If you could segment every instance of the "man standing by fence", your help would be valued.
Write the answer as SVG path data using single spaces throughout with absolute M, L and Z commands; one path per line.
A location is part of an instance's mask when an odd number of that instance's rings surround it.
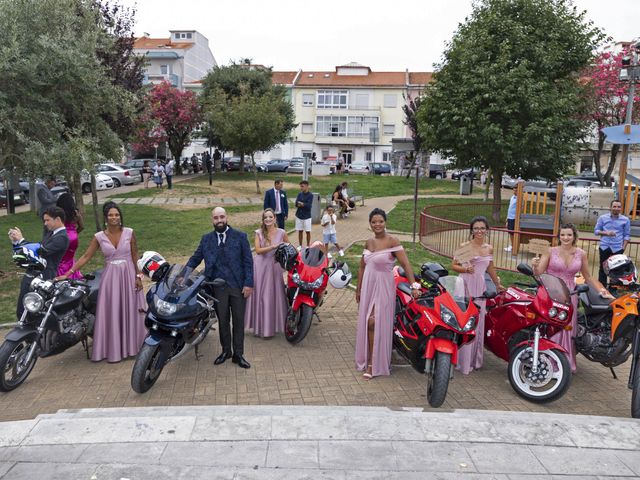
M 617 200 L 612 200 L 610 207 L 610 213 L 600 216 L 597 221 L 594 232 L 597 235 L 601 237 L 599 251 L 600 260 L 599 263 L 599 280 L 603 285 L 607 285 L 607 277 L 603 269 L 603 262 L 613 255 L 622 254 L 630 240 L 630 221 L 628 217 L 621 215 L 622 207 L 622 203 Z

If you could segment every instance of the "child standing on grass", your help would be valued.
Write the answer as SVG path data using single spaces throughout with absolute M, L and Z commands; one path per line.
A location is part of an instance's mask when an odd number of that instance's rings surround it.
M 337 242 L 336 229 L 336 225 L 337 217 L 335 213 L 335 207 L 330 203 L 326 208 L 325 212 L 321 220 L 321 224 L 323 228 L 323 238 L 325 254 L 328 254 L 329 244 L 333 243 L 338 250 L 340 256 L 344 256 L 344 252 Z

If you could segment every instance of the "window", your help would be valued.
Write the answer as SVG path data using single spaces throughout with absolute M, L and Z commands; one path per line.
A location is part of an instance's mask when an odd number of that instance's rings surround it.
M 367 109 L 369 106 L 369 95 L 367 94 L 356 94 L 356 108 L 359 109 Z
M 393 124 L 384 124 L 383 129 L 383 134 L 386 135 L 394 135 L 395 133 L 395 125 Z
M 319 90 L 317 96 L 317 108 L 333 108 L 346 109 L 348 105 L 348 94 L 347 90 Z
M 372 152 L 368 151 L 366 152 L 365 153 L 365 159 L 367 162 L 371 162 L 372 160 Z
M 346 136 L 347 116 L 318 116 L 316 122 L 316 134 L 320 136 Z
M 312 157 L 312 151 L 306 150 L 302 150 L 302 157 L 304 158 L 311 159 Z
M 187 39 L 192 39 L 192 33 L 187 33 L 186 36 Z
M 160 73 L 163 75 L 167 75 L 169 73 L 168 69 L 168 65 L 161 65 L 160 68 Z
M 179 39 L 181 38 L 181 34 L 179 33 L 175 33 L 174 36 L 175 39 Z
M 384 97 L 384 107 L 389 108 L 395 108 L 397 105 L 397 94 L 385 94 Z
M 356 116 L 350 116 L 348 122 L 348 136 L 359 137 L 368 137 L 371 128 L 377 128 L 379 119 L 378 117 Z
M 314 95 L 312 94 L 303 94 L 302 97 L 302 102 L 303 106 L 312 106 L 313 104 L 313 99 Z
M 323 160 L 327 158 L 329 155 L 329 150 L 322 150 L 321 153 L 321 157 Z
M 390 162 L 391 160 L 391 152 L 383 152 L 383 158 L 382 158 L 384 162 Z
M 312 134 L 313 132 L 313 124 L 311 123 L 302 123 L 302 133 L 305 134 Z

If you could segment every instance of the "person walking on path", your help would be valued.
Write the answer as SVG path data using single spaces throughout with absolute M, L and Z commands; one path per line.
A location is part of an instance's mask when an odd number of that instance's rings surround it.
M 118 204 L 110 201 L 103 206 L 105 229 L 95 234 L 86 251 L 67 273 L 57 278 L 62 279 L 69 278 L 89 261 L 99 248 L 105 257 L 105 266 L 101 276 L 97 304 L 91 357 L 92 361 L 106 360 L 111 363 L 137 355 L 143 343 L 147 333 L 144 323 L 146 305 L 142 282 L 142 275 L 137 268 L 138 252 L 136 238 L 132 229 L 124 226 L 123 216 Z
M 558 236 L 559 246 L 550 248 L 548 253 L 541 257 L 537 257 L 532 260 L 532 267 L 536 275 L 547 273 L 560 278 L 565 282 L 570 291 L 576 290 L 575 276 L 579 271 L 586 282 L 596 289 L 603 298 L 613 298 L 600 281 L 593 279 L 590 274 L 588 261 L 586 252 L 576 246 L 578 238 L 578 233 L 574 224 L 562 224 Z M 571 321 L 571 330 L 564 329 L 553 336 L 552 340 L 559 343 L 567 351 L 572 373 L 576 373 L 576 359 L 575 336 L 577 332 L 577 321 L 578 295 L 572 295 L 573 313 Z
M 288 217 L 288 204 L 287 193 L 283 189 L 283 179 L 277 178 L 274 182 L 274 188 L 267 190 L 265 193 L 263 204 L 263 210 L 272 209 L 275 213 L 277 221 L 277 227 L 281 229 L 285 229 L 285 222 Z
M 363 377 L 368 380 L 375 376 L 390 375 L 395 299 L 395 289 L 393 275 L 394 265 L 396 258 L 404 269 L 412 289 L 412 295 L 417 298 L 420 294 L 420 286 L 416 281 L 406 254 L 398 239 L 386 234 L 386 214 L 384 210 L 376 208 L 369 213 L 369 223 L 375 237 L 367 240 L 360 262 L 356 300 L 359 304 L 357 326 L 355 361 L 357 370 L 364 372 Z
M 213 179 L 214 164 L 211 156 L 208 151 L 206 153 L 205 164 L 207 171 L 209 179 L 209 184 L 211 187 Z M 220 154 L 217 149 L 214 151 L 217 152 L 219 158 Z M 215 153 L 214 154 L 214 159 L 215 157 Z
M 75 260 L 74 257 L 79 244 L 79 234 L 84 228 L 82 215 L 77 209 L 73 196 L 69 193 L 63 193 L 57 200 L 56 205 L 65 212 L 65 218 L 64 225 L 66 229 L 69 240 L 69 245 L 57 268 L 57 275 L 63 275 L 71 269 Z M 75 279 L 84 278 L 78 270 L 68 278 Z
M 255 336 L 266 338 L 274 336 L 278 332 L 284 331 L 284 322 L 288 310 L 283 276 L 284 270 L 275 260 L 275 251 L 279 245 L 289 242 L 286 232 L 276 226 L 276 215 L 272 209 L 268 208 L 262 212 L 261 228 L 255 231 L 254 245 L 256 254 L 253 259 L 254 279 L 254 291 L 247 301 L 245 316 L 245 328 L 252 330 Z
M 152 172 L 152 170 L 150 166 L 148 161 L 144 160 L 142 170 L 143 175 L 144 187 L 145 189 L 148 188 L 149 180 L 151 176 Z
M 249 369 L 251 364 L 244 358 L 244 324 L 246 300 L 253 292 L 254 283 L 253 260 L 247 236 L 244 232 L 229 227 L 225 208 L 217 207 L 212 210 L 212 220 L 214 231 L 203 235 L 199 245 L 187 263 L 188 267 L 197 268 L 204 259 L 205 265 L 205 276 L 209 281 L 220 277 L 226 281 L 226 285 L 213 288 L 214 297 L 219 301 L 214 305 L 219 321 L 219 332 L 222 352 L 214 361 L 214 365 L 220 365 L 230 358 L 242 368 Z
M 498 291 L 504 290 L 493 263 L 493 248 L 488 242 L 489 225 L 486 217 L 478 216 L 472 219 L 470 223 L 470 241 L 465 243 L 460 247 L 469 246 L 473 255 L 470 261 L 461 262 L 455 258 L 452 263 L 452 269 L 459 273 L 464 282 L 466 292 L 469 297 L 479 297 L 486 291 L 485 272 L 489 274 Z M 478 299 L 475 303 L 481 308 L 475 330 L 476 336 L 471 342 L 462 346 L 459 351 L 457 368 L 465 376 L 475 369 L 480 369 L 483 365 L 484 339 L 484 323 L 486 312 L 486 301 Z
M 38 215 L 41 219 L 46 210 L 56 205 L 56 201 L 57 199 L 55 195 L 51 190 L 56 184 L 55 177 L 50 176 L 45 180 L 44 184 L 38 184 L 36 193 L 37 199 L 39 203 Z
M 622 207 L 622 203 L 617 200 L 613 200 L 610 205 L 610 213 L 599 216 L 594 230 L 594 234 L 601 237 L 599 249 L 599 273 L 598 280 L 604 285 L 608 284 L 607 276 L 603 268 L 603 264 L 607 259 L 613 255 L 624 253 L 626 247 L 630 240 L 630 221 L 628 217 L 621 215 Z
M 310 244 L 312 223 L 311 220 L 311 211 L 313 196 L 309 189 L 309 182 L 305 180 L 300 182 L 300 191 L 297 196 L 295 204 L 297 208 L 296 213 L 296 220 L 295 229 L 298 233 L 299 245 L 299 249 L 301 249 L 303 244 L 303 232 L 306 232 L 306 243 L 308 248 Z
M 325 254 L 328 254 L 330 245 L 332 242 L 338 250 L 339 256 L 344 256 L 344 250 L 338 245 L 336 227 L 337 217 L 334 206 L 330 204 L 327 207 L 324 215 L 321 220 L 321 224 L 323 228 L 323 239 Z
M 165 167 L 165 174 L 167 182 L 167 186 L 168 190 L 172 190 L 172 178 L 174 174 L 175 163 L 176 162 L 172 159 L 167 162 L 167 163 Z
M 157 188 L 162 189 L 163 177 L 165 174 L 165 170 L 160 161 L 159 159 L 156 164 L 153 168 L 153 172 L 154 182 L 155 183 Z
M 515 187 L 509 202 L 506 223 L 506 227 L 509 232 L 510 242 L 508 246 L 504 248 L 504 251 L 511 252 L 513 248 L 513 239 L 515 227 L 516 214 L 517 208 L 517 197 L 516 190 Z

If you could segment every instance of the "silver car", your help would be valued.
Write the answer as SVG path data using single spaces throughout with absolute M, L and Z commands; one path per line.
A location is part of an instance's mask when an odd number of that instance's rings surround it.
M 140 171 L 136 169 L 128 169 L 120 165 L 110 164 L 100 164 L 96 167 L 98 172 L 110 176 L 113 180 L 115 188 L 124 185 L 130 185 L 140 183 L 142 177 Z
M 304 161 L 302 160 L 292 160 L 290 163 L 288 170 L 288 173 L 293 173 L 302 174 L 304 171 Z M 311 162 L 309 159 L 308 166 L 308 172 L 310 175 L 312 170 L 311 166 Z

